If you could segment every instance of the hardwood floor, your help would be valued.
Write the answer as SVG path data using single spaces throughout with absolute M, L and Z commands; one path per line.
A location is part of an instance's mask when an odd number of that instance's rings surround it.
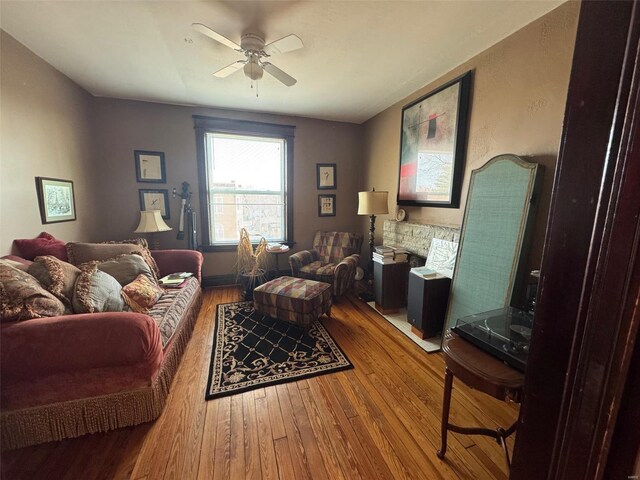
M 202 309 L 191 340 L 173 384 L 167 405 L 161 417 L 150 424 L 2 453 L 2 479 L 64 478 L 69 479 L 266 479 L 476 479 L 507 478 L 502 450 L 493 439 L 450 434 L 446 458 L 440 461 L 435 454 L 439 447 L 444 365 L 441 354 L 427 354 L 357 298 L 346 297 L 332 307 L 332 319 L 323 319 L 323 323 L 354 365 L 354 369 L 261 389 L 210 401 L 204 401 L 216 304 L 237 301 L 241 295 L 235 287 L 207 289 Z M 509 426 L 517 416 L 517 407 L 496 400 L 454 381 L 451 421 L 460 425 Z

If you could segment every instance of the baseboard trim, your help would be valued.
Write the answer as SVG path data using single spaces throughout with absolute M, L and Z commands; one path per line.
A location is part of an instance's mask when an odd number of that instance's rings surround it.
M 202 284 L 203 288 L 210 287 L 222 286 L 233 285 L 238 284 L 235 274 L 228 274 L 226 275 L 220 275 L 204 276 L 202 280 Z
M 236 274 L 226 274 L 224 275 L 217 275 L 203 276 L 202 280 L 202 284 L 203 288 L 210 287 L 222 286 L 235 285 L 239 285 L 240 283 L 237 278 Z M 270 280 L 276 277 L 276 273 L 275 270 L 269 270 L 266 275 L 266 279 Z M 291 275 L 290 269 L 280 269 L 280 276 L 285 275 Z

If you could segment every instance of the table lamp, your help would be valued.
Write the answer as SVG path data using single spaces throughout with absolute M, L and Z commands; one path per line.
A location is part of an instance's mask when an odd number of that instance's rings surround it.
M 140 222 L 134 233 L 145 233 L 149 234 L 148 242 L 151 250 L 159 250 L 159 241 L 157 237 L 157 233 L 172 230 L 172 228 L 168 226 L 162 218 L 160 210 L 148 210 L 140 212 Z
M 373 188 L 372 191 L 367 191 L 359 192 L 358 215 L 368 215 L 370 219 L 369 240 L 368 278 L 368 282 L 371 286 L 373 277 L 373 262 L 372 258 L 375 235 L 375 221 L 376 215 L 384 214 L 388 214 L 388 191 L 376 191 Z

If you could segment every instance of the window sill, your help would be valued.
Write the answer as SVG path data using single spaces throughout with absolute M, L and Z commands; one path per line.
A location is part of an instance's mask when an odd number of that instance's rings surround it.
M 207 253 L 216 252 L 237 252 L 237 244 L 225 244 L 223 245 L 201 245 L 199 249 L 203 252 Z M 294 242 L 280 242 L 284 245 L 286 245 L 290 248 L 293 248 L 296 243 Z M 257 243 L 252 244 L 254 250 L 257 245 Z

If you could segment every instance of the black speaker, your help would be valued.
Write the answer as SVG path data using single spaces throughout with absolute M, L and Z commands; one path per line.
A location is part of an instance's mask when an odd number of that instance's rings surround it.
M 445 317 L 451 281 L 451 279 L 438 275 L 437 277 L 427 278 L 410 273 L 408 285 L 407 319 L 412 326 L 414 331 L 419 330 L 422 334 L 422 338 L 428 338 L 436 336 L 442 331 Z
M 374 290 L 375 300 L 377 307 L 385 312 L 397 311 L 406 305 L 407 297 L 407 279 L 409 270 L 409 266 L 407 262 L 384 264 L 374 262 Z

